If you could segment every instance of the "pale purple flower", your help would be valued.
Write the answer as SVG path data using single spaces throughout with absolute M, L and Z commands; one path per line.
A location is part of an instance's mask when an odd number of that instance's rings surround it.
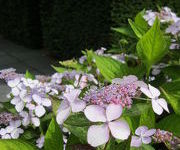
M 85 108 L 86 104 L 85 102 L 80 100 L 78 97 L 80 95 L 81 91 L 82 90 L 76 89 L 72 89 L 69 91 L 64 93 L 64 99 L 61 103 L 59 108 L 57 112 L 56 121 L 57 119 L 58 124 L 63 124 L 63 122 L 67 119 L 71 112 L 71 111 L 74 112 L 79 112 L 83 110 Z
M 147 144 L 151 143 L 152 139 L 151 137 L 156 131 L 156 129 L 152 129 L 148 130 L 149 129 L 145 126 L 141 126 L 137 128 L 135 132 L 136 135 L 134 136 L 132 136 L 131 142 L 131 146 L 134 147 L 139 147 L 143 144 L 141 143 L 146 144 Z
M 144 16 L 143 17 L 147 22 L 148 20 L 148 24 L 151 26 L 152 26 L 154 22 L 157 15 L 157 13 L 152 11 L 153 10 L 147 10 Z
M 160 91 L 156 88 L 152 86 L 151 86 L 149 83 L 148 88 L 141 87 L 140 89 L 145 95 L 151 99 L 152 103 L 152 107 L 155 113 L 159 115 L 161 115 L 163 113 L 163 109 L 167 111 L 168 113 L 169 111 L 167 104 L 168 103 L 164 100 L 166 99 L 160 98 L 159 99 L 160 93 Z
M 41 137 L 37 139 L 36 142 L 36 146 L 41 149 L 44 145 L 45 139 L 45 137 L 43 136 L 39 136 Z
M 110 137 L 110 132 L 112 136 L 117 139 L 124 140 L 128 138 L 130 134 L 130 130 L 129 126 L 126 121 L 122 120 L 119 120 L 119 116 L 120 117 L 122 113 L 122 109 L 121 105 L 109 104 L 106 109 L 97 105 L 90 105 L 85 108 L 84 113 L 88 120 L 89 120 L 92 122 L 103 122 L 103 124 L 99 125 L 93 125 L 89 127 L 87 135 L 87 140 L 90 145 L 94 147 L 96 147 L 104 144 L 107 143 Z
M 21 88 L 20 85 L 21 87 L 20 80 L 21 82 L 20 78 L 16 78 L 13 80 L 8 81 L 8 83 L 7 83 L 10 88 L 11 88 L 11 92 L 13 96 L 18 96 L 20 92 Z
M 171 25 L 166 29 L 166 33 L 171 33 L 173 35 L 177 35 L 180 31 L 180 20 L 176 22 Z

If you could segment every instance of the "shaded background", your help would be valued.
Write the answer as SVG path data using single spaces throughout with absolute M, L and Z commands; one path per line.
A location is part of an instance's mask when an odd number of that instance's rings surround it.
M 73 57 L 77 57 L 81 55 L 81 50 L 88 49 L 96 49 L 101 47 L 105 47 L 110 48 L 112 44 L 116 45 L 121 37 L 115 33 L 110 30 L 111 26 L 116 27 L 124 25 L 127 25 L 127 19 L 132 18 L 140 11 L 145 8 L 148 9 L 157 9 L 157 6 L 168 6 L 174 11 L 180 15 L 180 0 L 111 0 L 50 0 L 0 0 L 0 33 L 4 38 L 12 41 L 20 45 L 30 48 L 36 49 L 36 50 L 40 49 L 49 55 L 60 60 L 68 59 Z

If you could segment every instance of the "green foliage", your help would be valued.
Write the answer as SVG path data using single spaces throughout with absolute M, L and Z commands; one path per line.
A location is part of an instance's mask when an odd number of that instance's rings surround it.
M 53 117 L 52 119 L 49 126 L 45 136 L 45 142 L 44 146 L 45 150 L 63 150 L 63 140 L 62 133 L 59 126 Z
M 138 41 L 137 46 L 137 52 L 139 57 L 143 62 L 146 66 L 149 71 L 151 67 L 151 66 L 161 60 L 163 56 L 167 53 L 169 46 L 169 40 L 163 36 L 163 34 L 160 29 L 160 23 L 157 17 L 153 25 L 147 33 Z
M 180 130 L 179 126 L 180 122 L 180 116 L 173 114 L 170 115 L 164 118 L 160 121 L 157 123 L 156 127 L 161 129 L 164 130 L 172 132 L 175 136 L 180 136 Z
M 57 67 L 52 65 L 52 68 L 59 73 L 62 73 L 68 70 L 71 71 L 71 69 L 67 69 L 62 67 Z
M 104 76 L 106 80 L 110 81 L 115 78 L 120 78 L 127 75 L 131 74 L 136 75 L 139 77 L 142 77 L 144 73 L 143 66 L 133 67 L 135 68 L 131 67 L 127 67 L 129 66 L 126 64 L 124 64 L 116 60 L 109 57 L 100 56 L 93 54 L 92 54 L 95 59 L 95 64 L 96 62 L 97 67 L 100 71 L 103 76 Z
M 142 144 L 142 146 L 138 148 L 131 147 L 130 150 L 156 150 L 150 145 Z
M 78 63 L 77 60 L 72 59 L 72 60 L 61 61 L 59 62 L 60 64 L 61 65 L 65 67 L 74 69 L 78 70 L 82 70 L 85 69 L 84 66 Z
M 176 114 L 180 115 L 180 108 L 179 110 L 180 106 L 180 79 L 179 81 L 169 82 L 171 83 L 166 83 L 162 85 L 161 90 L 167 101 L 170 103 L 174 110 Z
M 34 79 L 35 79 L 35 76 L 32 74 L 27 70 L 25 74 L 25 78 Z
M 8 140 L 2 140 L 1 138 L 0 143 L 0 149 L 3 150 L 37 150 L 36 146 L 33 145 L 27 142 L 20 140 L 12 140 L 14 139 Z
M 162 69 L 163 72 L 167 75 L 169 75 L 167 76 L 173 80 L 173 81 L 178 80 L 180 80 L 180 66 L 178 65 L 171 65 L 173 66 L 169 66 L 167 67 Z

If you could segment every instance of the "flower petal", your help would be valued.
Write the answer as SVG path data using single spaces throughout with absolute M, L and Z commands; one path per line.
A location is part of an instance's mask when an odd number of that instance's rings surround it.
M 2 136 L 6 134 L 7 133 L 6 129 L 2 128 L 0 130 L 0 135 Z
M 70 115 L 71 109 L 70 107 L 64 107 L 64 108 L 61 106 L 58 111 L 57 115 L 56 116 L 56 120 L 58 124 L 63 124 L 63 123 L 68 117 Z
M 153 96 L 154 97 L 159 97 L 160 95 L 160 91 L 156 88 L 152 86 L 149 84 L 148 87 L 149 85 L 149 89 Z
M 161 115 L 163 113 L 163 109 L 157 102 L 157 100 L 153 100 L 152 98 L 152 106 L 153 110 L 156 114 Z
M 34 101 L 38 104 L 41 104 L 42 100 L 42 99 L 39 95 L 35 94 L 33 94 L 32 97 Z
M 15 105 L 21 101 L 22 100 L 18 97 L 14 97 L 11 101 L 11 104 Z
M 106 118 L 105 109 L 104 108 L 97 105 L 89 105 L 91 106 L 87 106 L 84 111 L 84 113 L 87 118 L 88 119 L 93 122 L 106 122 Z
M 135 132 L 135 134 L 141 136 L 141 134 L 146 132 L 148 129 L 149 128 L 145 126 L 141 126 L 137 128 Z
M 15 110 L 16 108 L 17 112 L 21 112 L 24 108 L 24 103 L 25 102 L 21 101 L 15 105 Z
M 156 129 L 151 129 L 147 131 L 143 134 L 143 136 L 148 137 L 153 135 L 156 131 Z
M 109 104 L 106 109 L 106 112 L 107 120 L 110 121 L 114 120 L 120 117 L 122 113 L 122 106 L 121 105 Z
M 144 144 L 148 144 L 151 143 L 152 140 L 151 137 L 142 137 L 142 141 Z
M 31 118 L 32 124 L 36 127 L 38 127 L 40 125 L 40 121 L 39 118 L 35 117 L 33 117 Z
M 18 96 L 20 92 L 18 88 L 17 87 L 13 87 L 15 88 L 12 88 L 11 93 L 12 91 L 12 95 L 17 96 Z
M 119 139 L 124 140 L 128 138 L 130 134 L 130 130 L 129 126 L 126 121 L 122 120 L 118 121 L 109 122 L 109 126 L 111 133 L 113 137 Z
M 169 113 L 169 111 L 166 100 L 162 98 L 161 98 L 157 100 L 157 103 L 165 110 Z
M 84 101 L 80 100 L 76 100 L 72 103 L 71 104 L 72 112 L 79 112 L 83 110 L 86 106 L 86 103 Z
M 74 102 L 78 97 L 81 92 L 81 90 L 77 89 L 72 89 L 70 92 L 64 93 L 64 97 L 67 98 L 68 101 L 70 102 Z
M 37 107 L 36 105 L 35 112 L 35 113 L 37 117 L 42 117 L 45 113 L 46 112 L 43 106 L 39 105 Z
M 47 98 L 43 98 L 42 101 L 42 105 L 48 107 L 52 106 L 51 105 L 51 101 Z
M 143 92 L 147 97 L 151 98 L 154 98 L 149 89 L 147 88 L 142 87 L 140 88 L 141 92 Z
M 106 125 L 93 125 L 91 126 L 90 126 L 88 130 L 87 137 L 88 142 L 91 146 L 95 147 L 99 146 L 108 142 L 109 138 L 109 133 L 108 126 Z
M 141 138 L 136 136 L 132 136 L 131 141 L 131 147 L 140 147 L 142 144 Z
M 13 88 L 14 87 L 18 85 L 20 81 L 19 77 L 18 79 L 17 77 L 16 79 L 8 81 L 8 83 L 7 83 L 9 87 Z
M 12 127 L 16 128 L 20 126 L 21 126 L 21 121 L 19 120 L 15 120 L 17 121 L 12 121 L 10 122 L 10 126 L 14 126 Z

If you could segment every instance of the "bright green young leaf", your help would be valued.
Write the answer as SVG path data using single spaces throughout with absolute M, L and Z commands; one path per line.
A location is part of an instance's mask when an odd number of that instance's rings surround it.
M 68 69 L 61 67 L 56 67 L 52 65 L 52 68 L 59 73 L 62 73 L 66 71 L 72 71 L 72 69 Z
M 44 146 L 45 150 L 63 150 L 63 138 L 62 133 L 59 126 L 54 118 L 52 118 L 52 119 L 49 126 L 45 136 L 45 142 Z
M 168 39 L 163 36 L 163 34 L 160 29 L 160 23 L 157 17 L 153 25 L 147 33 L 138 41 L 137 46 L 137 52 L 139 57 L 143 62 L 146 66 L 149 71 L 151 67 L 151 66 L 156 63 L 164 57 L 168 50 L 169 46 L 170 43 Z
M 146 126 L 149 128 L 154 128 L 155 126 L 155 115 L 153 111 L 152 107 L 150 107 L 144 111 L 141 115 L 140 118 L 140 122 L 139 126 L 145 125 Z
M 179 128 L 180 120 L 180 116 L 173 114 L 170 115 L 164 118 L 160 121 L 157 123 L 156 128 L 160 128 L 160 129 L 172 132 L 175 136 L 180 136 L 180 126 Z
M 12 140 L 14 139 L 8 140 L 2 140 L 1 138 L 0 143 L 0 150 L 37 150 L 36 146 L 33 145 L 29 143 L 22 140 Z
M 32 74 L 27 70 L 25 76 L 25 78 L 34 79 L 35 79 L 35 76 Z
M 127 27 L 120 27 L 116 28 L 111 28 L 112 30 L 118 33 L 120 33 L 127 36 L 132 38 L 136 38 L 135 34 L 134 33 L 131 28 Z
M 103 56 L 100 56 L 93 54 L 93 56 L 95 59 L 97 67 L 100 71 L 103 76 L 109 81 L 110 81 L 115 78 L 120 78 L 124 76 L 132 74 L 133 75 L 135 75 L 139 77 L 142 77 L 144 73 L 143 66 L 140 66 L 132 68 L 127 66 L 127 64 L 124 64 L 112 58 Z
M 160 88 L 162 92 L 165 97 L 165 98 L 171 105 L 176 114 L 180 115 L 180 80 L 176 81 L 175 81 L 163 84 L 161 88 Z

